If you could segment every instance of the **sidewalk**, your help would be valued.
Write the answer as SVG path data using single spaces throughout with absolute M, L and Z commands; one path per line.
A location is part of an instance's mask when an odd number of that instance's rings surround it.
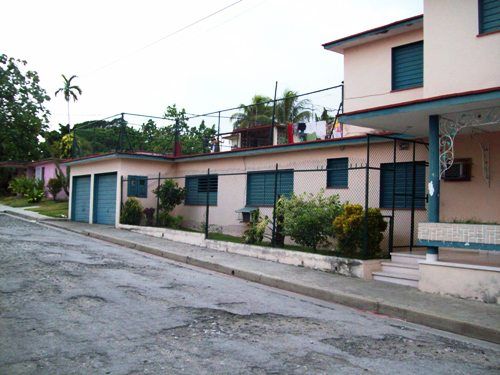
M 44 217 L 44 224 L 107 241 L 119 245 L 230 275 L 269 286 L 352 307 L 405 320 L 410 322 L 500 344 L 500 306 L 424 293 L 414 288 L 374 281 L 369 281 L 341 276 L 315 270 L 287 265 L 170 241 L 108 226 L 83 224 L 69 221 L 59 221 Z M 9 208 L 10 213 L 18 213 L 13 209 Z
M 21 207 L 13 207 L 0 204 L 0 212 L 3 212 L 13 214 L 24 218 L 30 220 L 42 220 L 55 219 L 50 217 L 49 217 L 33 211 L 29 211 L 28 209 L 31 209 L 36 207 L 37 206 Z

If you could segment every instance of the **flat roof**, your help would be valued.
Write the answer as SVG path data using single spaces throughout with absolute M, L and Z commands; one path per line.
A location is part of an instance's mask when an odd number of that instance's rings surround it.
M 340 53 L 342 54 L 346 48 L 347 48 L 385 38 L 410 31 L 417 30 L 423 28 L 423 14 L 419 15 L 394 22 L 358 33 L 345 37 L 322 44 L 325 49 Z
M 280 153 L 294 151 L 332 147 L 337 147 L 349 145 L 364 144 L 366 141 L 367 135 L 346 137 L 323 140 L 319 140 L 289 144 L 264 146 L 209 153 L 186 155 L 182 155 L 175 157 L 172 155 L 149 155 L 144 153 L 124 152 L 111 152 L 102 154 L 92 155 L 66 161 L 64 164 L 69 165 L 86 164 L 105 160 L 123 158 L 127 159 L 150 160 L 155 160 L 167 162 L 187 162 L 246 156 L 252 156 L 270 153 Z M 380 132 L 372 135 L 398 135 L 391 132 Z

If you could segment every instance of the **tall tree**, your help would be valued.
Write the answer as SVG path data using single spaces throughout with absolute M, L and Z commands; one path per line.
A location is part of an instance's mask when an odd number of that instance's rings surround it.
M 284 124 L 289 123 L 295 123 L 299 122 L 308 121 L 311 119 L 312 114 L 311 110 L 312 104 L 309 99 L 304 99 L 300 100 L 297 96 L 297 92 L 287 89 L 283 93 L 282 100 L 278 101 L 276 105 L 276 122 Z
M 45 102 L 51 99 L 40 85 L 40 80 L 37 72 L 24 69 L 22 68 L 27 65 L 26 61 L 13 58 L 0 53 L 0 161 L 13 160 L 34 160 L 39 157 L 38 138 L 42 131 L 48 127 L 48 117 L 50 113 L 45 107 Z
M 231 122 L 232 120 L 234 129 L 245 128 L 262 125 L 271 124 L 272 118 L 272 103 L 268 103 L 272 100 L 268 97 L 260 95 L 255 95 L 252 99 L 252 104 L 247 106 L 243 104 L 240 105 L 240 111 L 231 116 Z
M 78 77 L 75 74 L 68 79 L 64 74 L 62 74 L 64 85 L 55 92 L 55 96 L 57 96 L 59 92 L 63 93 L 65 99 L 67 103 L 68 125 L 68 131 L 70 128 L 70 99 L 72 98 L 75 103 L 78 99 L 78 95 L 82 95 L 82 91 L 78 85 L 72 85 L 72 80 Z

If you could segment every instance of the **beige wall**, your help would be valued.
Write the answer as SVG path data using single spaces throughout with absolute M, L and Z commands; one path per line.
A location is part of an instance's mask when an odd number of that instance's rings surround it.
M 488 303 L 500 303 L 500 268 L 496 267 L 477 266 L 458 264 L 439 262 L 421 262 L 419 266 L 420 277 L 419 284 L 420 291 L 442 294 L 462 298 L 476 300 Z
M 349 112 L 425 98 L 496 87 L 500 87 L 500 33 L 478 36 L 478 0 L 424 0 L 424 23 L 423 30 L 416 30 L 345 49 L 344 54 L 345 112 Z M 391 92 L 391 48 L 420 40 L 424 40 L 424 87 Z
M 145 208 L 150 207 L 156 207 L 156 199 L 153 191 L 157 185 L 157 179 L 159 171 L 163 177 L 170 174 L 172 170 L 171 164 L 166 162 L 150 160 L 124 159 L 113 158 L 94 162 L 87 164 L 78 164 L 71 166 L 71 177 L 87 175 L 91 176 L 89 221 L 92 222 L 93 216 L 94 177 L 97 174 L 115 172 L 117 173 L 117 194 L 115 222 L 119 223 L 119 215 L 121 183 L 121 176 L 126 179 L 128 175 L 138 175 L 143 176 L 156 177 L 156 179 L 148 181 L 148 198 L 137 198 Z M 127 198 L 127 181 L 123 182 L 123 203 Z M 71 217 L 71 200 L 69 200 L 69 217 Z M 70 180 L 70 193 L 72 190 L 72 177 Z
M 498 151 L 500 150 L 500 132 L 493 133 L 482 133 L 466 134 L 458 136 L 455 140 L 455 158 L 471 158 L 472 162 L 471 181 L 441 182 L 441 221 L 451 221 L 455 219 L 473 219 L 500 223 L 500 155 Z M 489 146 L 490 152 L 490 181 L 488 184 L 483 175 L 483 164 L 482 153 L 480 145 L 482 143 Z
M 428 97 L 500 86 L 500 33 L 478 36 L 478 0 L 424 0 L 424 96 Z
M 423 97 L 423 88 L 418 88 L 391 92 L 392 87 L 391 72 L 392 67 L 391 60 L 391 48 L 423 40 L 423 30 L 416 30 L 373 42 L 349 48 L 344 51 L 344 76 L 345 88 L 344 111 L 348 112 L 413 100 L 420 99 Z

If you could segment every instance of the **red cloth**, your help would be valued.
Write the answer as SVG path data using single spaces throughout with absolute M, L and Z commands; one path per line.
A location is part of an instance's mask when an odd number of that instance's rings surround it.
M 293 125 L 294 124 L 288 123 L 287 125 L 287 129 L 288 143 L 290 144 L 294 143 Z

